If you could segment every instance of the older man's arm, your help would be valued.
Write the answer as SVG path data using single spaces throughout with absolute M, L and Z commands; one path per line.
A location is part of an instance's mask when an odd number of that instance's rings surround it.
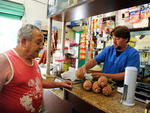
M 65 87 L 68 88 L 72 88 L 72 82 L 68 80 L 67 80 L 63 82 L 57 82 L 51 81 L 44 79 L 42 81 L 43 88 L 61 88 Z
M 10 64 L 8 60 L 4 54 L 0 54 L 0 92 L 7 81 L 8 82 L 10 79 L 12 75 L 12 72 Z

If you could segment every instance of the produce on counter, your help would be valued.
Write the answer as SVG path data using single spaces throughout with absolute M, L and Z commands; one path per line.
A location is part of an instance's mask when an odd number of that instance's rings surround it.
M 112 94 L 112 88 L 108 83 L 107 86 L 106 86 L 102 89 L 102 93 L 106 96 L 108 96 Z
M 83 87 L 84 89 L 88 91 L 92 89 L 92 82 L 90 80 L 86 80 L 85 82 L 84 80 Z
M 92 91 L 95 93 L 100 93 L 101 91 L 103 95 L 107 96 L 111 95 L 113 91 L 116 87 L 116 82 L 114 81 L 110 78 L 104 77 L 106 76 L 103 76 L 99 77 L 98 81 L 95 81 L 94 84 L 93 81 L 89 80 L 87 80 L 83 83 L 83 87 L 86 91 L 90 91 L 91 90 L 91 86 L 92 87 Z M 93 84 L 93 85 L 91 84 L 93 83 Z
M 115 81 L 114 81 L 110 78 L 109 77 L 108 82 L 112 89 L 113 91 L 115 89 L 117 85 Z
M 75 74 L 78 79 L 83 79 L 84 77 L 84 73 L 85 75 L 84 69 L 82 67 L 80 68 L 77 70 L 76 70 Z
M 103 88 L 104 87 L 108 84 L 108 78 L 104 76 L 100 76 L 98 79 L 98 85 Z
M 97 81 L 96 81 L 93 83 L 92 90 L 94 93 L 98 93 L 102 90 L 101 89 L 99 86 Z

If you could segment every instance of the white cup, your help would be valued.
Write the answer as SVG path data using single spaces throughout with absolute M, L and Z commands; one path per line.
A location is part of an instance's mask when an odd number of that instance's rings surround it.
M 136 83 L 138 69 L 135 67 L 126 67 L 125 72 L 124 87 L 122 98 L 122 101 L 121 99 L 122 104 L 126 105 L 127 106 L 131 106 L 135 105 L 134 100 L 135 93 Z

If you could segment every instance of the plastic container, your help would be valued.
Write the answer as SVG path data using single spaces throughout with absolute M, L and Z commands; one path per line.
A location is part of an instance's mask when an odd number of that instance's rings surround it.
M 135 105 L 134 100 L 135 90 L 136 86 L 136 82 L 138 69 L 135 67 L 126 67 L 125 72 L 124 86 L 122 98 L 121 103 L 127 106 L 131 106 Z

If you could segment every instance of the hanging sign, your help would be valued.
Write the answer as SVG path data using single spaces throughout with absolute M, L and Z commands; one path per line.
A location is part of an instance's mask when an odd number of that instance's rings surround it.
M 86 58 L 86 36 L 87 34 L 86 33 L 82 33 L 81 35 L 80 48 L 80 60 L 85 60 Z
M 135 7 L 129 8 L 130 12 L 130 23 L 136 23 L 140 22 L 140 7 L 136 6 Z

